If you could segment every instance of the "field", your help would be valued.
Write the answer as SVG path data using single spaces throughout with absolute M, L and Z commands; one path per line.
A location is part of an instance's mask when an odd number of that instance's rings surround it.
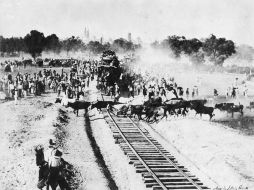
M 124 155 L 117 157 L 112 157 L 112 154 L 118 155 L 121 154 L 120 148 L 114 144 L 111 133 L 103 119 L 97 112 L 91 112 L 91 118 L 85 118 L 84 114 L 81 110 L 78 118 L 70 108 L 66 108 L 54 103 L 56 97 L 55 93 L 50 92 L 38 97 L 29 96 L 18 101 L 16 106 L 13 101 L 6 101 L 0 104 L 0 118 L 1 122 L 0 139 L 0 150 L 3 154 L 0 154 L 0 185 L 2 190 L 30 190 L 35 189 L 38 181 L 38 166 L 36 166 L 34 147 L 41 145 L 47 150 L 49 138 L 55 138 L 64 151 L 63 158 L 72 165 L 72 171 L 75 174 L 70 182 L 72 189 L 94 189 L 103 190 L 114 189 L 114 182 L 121 189 L 131 189 L 135 190 L 137 186 L 141 189 L 145 189 L 140 178 L 128 164 Z M 95 83 L 93 81 L 91 89 L 87 89 L 87 94 L 86 98 L 92 101 L 96 99 L 96 92 Z M 20 68 L 20 72 L 32 73 L 37 72 L 42 69 L 31 67 L 26 69 Z M 61 68 L 57 68 L 57 72 L 61 72 Z M 1 78 L 4 73 L 1 69 Z M 111 145 L 105 147 L 108 143 Z M 68 69 L 64 68 L 67 73 Z M 19 72 L 16 69 L 15 73 Z
M 177 158 L 187 165 L 191 170 L 196 172 L 201 179 L 214 188 L 218 187 L 224 189 L 254 189 L 254 183 L 253 172 L 250 168 L 254 167 L 253 153 L 254 149 L 252 145 L 254 141 L 253 111 L 244 108 L 244 115 L 242 118 L 239 113 L 234 114 L 234 118 L 229 114 L 216 110 L 212 122 L 209 121 L 209 116 L 203 116 L 202 120 L 199 116 L 195 117 L 195 113 L 191 110 L 187 119 L 179 118 L 172 118 L 168 121 L 161 121 L 148 128 L 152 134 L 162 141 L 159 141 L 177 156 Z M 159 59 L 154 62 L 148 60 L 138 63 L 139 68 L 135 68 L 138 72 L 147 73 L 159 78 L 163 77 L 167 78 L 174 77 L 177 84 L 185 89 L 188 88 L 192 89 L 196 85 L 199 90 L 199 98 L 212 98 L 212 102 L 208 102 L 207 106 L 213 106 L 217 103 L 226 102 L 234 102 L 235 104 L 242 103 L 246 108 L 253 99 L 254 92 L 253 85 L 253 81 L 246 81 L 246 76 L 243 74 L 237 74 L 206 71 L 193 68 L 186 64 L 181 67 L 175 66 L 180 63 L 166 58 L 161 59 Z M 239 90 L 239 94 L 236 99 L 226 98 L 226 89 L 233 84 L 235 84 L 236 78 L 238 78 L 237 82 Z M 243 91 L 244 87 L 243 83 L 245 83 L 248 89 L 248 97 L 243 96 Z M 213 91 L 216 87 L 220 96 L 213 98 Z M 179 61 L 184 63 L 184 60 Z
M 3 189 L 35 189 L 37 181 L 38 168 L 35 164 L 34 147 L 39 144 L 47 147 L 48 139 L 55 136 L 65 151 L 64 158 L 73 165 L 73 170 L 77 172 L 73 182 L 74 189 L 95 189 L 94 183 L 100 189 L 111 189 L 110 180 L 116 181 L 116 185 L 122 189 L 143 189 L 141 181 L 128 164 L 125 157 L 111 138 L 110 131 L 98 112 L 90 112 L 91 123 L 87 124 L 88 118 L 83 117 L 81 112 L 80 117 L 75 117 L 72 111 L 54 103 L 56 94 L 48 93 L 40 97 L 30 97 L 20 100 L 17 106 L 11 101 L 0 104 L 0 117 L 1 121 L 0 143 L 1 159 L 0 168 L 0 184 Z M 245 187 L 254 188 L 253 170 L 249 169 L 254 167 L 253 128 L 253 112 L 245 109 L 243 119 L 237 112 L 232 120 L 231 116 L 216 110 L 214 119 L 211 123 L 206 115 L 201 119 L 191 111 L 187 119 L 179 118 L 174 118 L 154 124 L 147 129 L 171 152 L 185 165 L 211 187 Z M 249 90 L 249 97 L 240 96 L 236 99 L 225 99 L 225 89 L 233 83 L 238 77 L 240 93 L 245 75 L 221 73 L 214 73 L 207 71 L 200 71 L 184 69 L 175 69 L 171 67 L 155 67 L 151 65 L 146 69 L 150 75 L 170 77 L 174 77 L 179 86 L 191 88 L 197 84 L 199 88 L 199 98 L 213 97 L 213 88 L 217 89 L 220 95 L 209 105 L 213 107 L 216 102 L 239 102 L 247 106 L 254 94 L 252 80 L 246 83 Z M 95 82 L 87 91 L 91 100 L 96 100 Z M 38 68 L 30 67 L 26 69 L 20 67 L 20 71 L 29 73 L 38 72 Z M 94 141 L 99 148 L 101 156 L 95 153 Z M 102 172 L 106 168 L 114 175 L 110 176 Z M 156 68 L 151 72 L 148 68 Z M 1 78 L 4 73 L 1 68 Z M 60 121 L 63 117 L 67 121 Z M 59 73 L 62 68 L 57 68 Z M 103 160 L 97 158 L 103 156 Z
M 254 149 L 252 145 L 254 141 L 253 111 L 245 108 L 243 117 L 238 113 L 235 114 L 233 119 L 230 114 L 217 110 L 211 123 L 208 116 L 196 117 L 193 111 L 190 112 L 186 119 L 173 117 L 167 121 L 163 120 L 147 129 L 166 147 L 180 160 L 189 168 L 193 171 L 205 182 L 211 187 L 225 189 L 254 189 L 254 183 L 253 172 L 250 168 L 254 167 L 253 153 Z M 209 98 L 213 100 L 206 105 L 213 106 L 217 103 L 226 102 L 242 103 L 246 108 L 253 99 L 254 94 L 253 81 L 246 81 L 246 75 L 242 74 L 215 72 L 194 68 L 186 63 L 186 59 L 177 61 L 161 56 L 162 58 L 153 57 L 153 54 L 146 53 L 142 58 L 138 65 L 134 70 L 138 72 L 159 78 L 163 77 L 167 79 L 174 77 L 177 84 L 185 89 L 188 88 L 192 89 L 194 86 L 198 86 L 199 94 L 198 98 Z M 237 83 L 239 90 L 239 94 L 236 99 L 226 98 L 226 89 L 234 84 L 238 77 Z M 244 82 L 248 89 L 248 97 L 243 96 Z M 213 97 L 213 89 L 218 89 L 219 97 Z M 176 65 L 184 63 L 181 67 Z

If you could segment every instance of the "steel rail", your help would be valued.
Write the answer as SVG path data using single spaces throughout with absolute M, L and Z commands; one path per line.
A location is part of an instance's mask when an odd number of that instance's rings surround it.
M 131 118 L 127 116 L 128 119 L 132 125 L 133 126 L 139 131 L 142 135 L 161 155 L 185 178 L 197 189 L 199 190 L 203 190 L 203 188 L 193 180 L 179 167 L 164 153 L 163 152 L 157 145 L 152 142 L 149 138 L 140 128 Z M 147 170 L 153 177 L 156 181 L 162 188 L 164 190 L 168 189 L 152 170 L 141 157 L 135 149 L 131 144 L 124 134 L 119 126 L 119 125 L 112 116 L 111 114 L 115 115 L 116 116 L 113 112 L 112 114 L 107 108 L 107 113 L 109 117 L 113 122 L 114 126 L 116 127 L 120 134 L 123 139 L 135 155 L 144 166 Z M 102 100 L 104 101 L 103 95 L 101 93 Z M 116 110 L 118 109 L 113 108 Z
M 123 133 L 118 125 L 114 119 L 111 115 L 109 111 L 107 109 L 107 113 L 109 117 L 110 117 L 113 122 L 115 126 L 118 130 L 123 139 L 125 140 L 127 144 L 133 152 L 135 155 L 144 166 L 151 174 L 157 182 L 163 189 L 163 190 L 167 190 L 167 188 L 156 175 L 149 167 L 145 162 L 140 156 L 130 143 Z
M 167 161 L 175 167 L 175 169 L 177 169 L 179 173 L 181 173 L 187 180 L 188 178 L 188 181 L 194 185 L 197 189 L 202 190 L 203 188 L 190 178 L 186 173 L 167 157 L 167 155 L 160 150 L 145 134 L 144 133 L 136 124 L 129 116 L 128 118 L 132 123 L 140 132 L 156 149 Z

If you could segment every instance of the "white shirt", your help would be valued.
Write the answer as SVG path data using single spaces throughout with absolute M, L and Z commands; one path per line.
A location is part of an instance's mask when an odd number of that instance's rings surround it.
M 49 147 L 44 153 L 45 161 L 49 163 L 51 159 L 52 156 L 54 156 L 55 150 L 54 148 Z
M 49 166 L 54 167 L 59 167 L 61 164 L 61 157 L 55 156 L 51 156 L 50 160 L 49 161 Z
M 14 85 L 12 84 L 10 84 L 10 90 L 13 90 L 14 89 Z

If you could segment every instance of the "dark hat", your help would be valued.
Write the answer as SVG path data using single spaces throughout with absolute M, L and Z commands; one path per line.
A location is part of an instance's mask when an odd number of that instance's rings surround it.
M 63 154 L 61 149 L 57 149 L 55 152 L 54 156 L 61 157 L 62 155 Z
M 56 145 L 56 144 L 55 140 L 51 139 L 49 141 L 49 145 Z

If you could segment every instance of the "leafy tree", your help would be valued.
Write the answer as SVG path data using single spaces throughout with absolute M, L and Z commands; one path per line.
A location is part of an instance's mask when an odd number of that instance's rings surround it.
M 44 34 L 38 31 L 34 30 L 31 31 L 31 32 L 24 37 L 24 41 L 27 47 L 28 54 L 29 52 L 34 59 L 36 58 L 36 57 L 41 55 L 41 53 L 43 50 L 45 42 L 45 39 Z
M 106 50 L 108 50 L 110 46 L 110 44 L 108 43 L 104 45 L 102 44 L 98 41 L 90 41 L 87 45 L 87 49 L 93 53 L 95 54 L 99 54 Z
M 153 42 L 152 41 L 151 46 L 154 48 L 159 48 L 160 45 L 158 41 L 157 40 Z
M 24 43 L 24 39 L 22 38 L 13 37 L 9 38 L 5 38 L 1 36 L 0 39 L 0 51 L 4 53 L 6 53 L 10 55 L 12 54 L 19 53 L 26 50 L 26 47 Z
M 182 52 L 183 52 L 188 55 L 190 55 L 194 53 L 197 53 L 202 46 L 202 42 L 195 38 L 189 40 L 185 40 L 187 39 L 182 40 L 181 48 Z
M 52 34 L 48 36 L 45 38 L 45 50 L 52 50 L 54 52 L 59 52 L 60 50 L 61 45 L 59 39 L 56 34 Z
M 17 38 L 16 41 L 16 51 L 21 52 L 21 51 L 26 52 L 27 50 L 26 44 L 25 43 L 24 38 Z
M 136 44 L 133 43 L 133 50 L 136 50 L 141 48 L 142 46 L 140 43 Z
M 205 55 L 203 51 L 202 50 L 198 50 L 200 51 L 191 54 L 190 57 L 189 56 L 191 62 L 197 65 L 203 64 L 205 61 Z
M 123 38 L 119 38 L 119 39 L 114 40 L 112 44 L 112 49 L 116 51 L 127 51 L 134 50 L 134 44 L 131 42 L 130 42 Z
M 175 57 L 180 57 L 181 53 L 183 53 L 189 55 L 194 54 L 192 53 L 197 53 L 202 46 L 202 42 L 195 38 L 189 40 L 187 39 L 183 36 L 179 36 L 173 35 L 174 36 L 170 36 L 166 39 L 161 42 L 160 46 L 165 49 L 171 49 L 172 52 Z M 155 43 L 154 45 L 156 45 Z
M 209 57 L 210 61 L 214 62 L 217 65 L 222 65 L 225 59 L 227 58 L 236 52 L 235 50 L 235 46 L 234 42 L 230 40 L 226 40 L 225 38 L 216 38 L 216 36 L 214 35 L 212 35 L 208 38 L 207 38 L 203 44 L 203 48 L 202 48 L 206 55 Z
M 230 56 L 236 52 L 234 42 L 230 40 L 226 40 L 225 38 L 216 38 L 216 36 L 212 35 L 208 38 L 203 41 L 201 41 L 195 38 L 191 39 L 187 39 L 183 36 L 178 36 L 174 35 L 172 36 L 168 36 L 168 38 L 163 40 L 161 43 L 155 42 L 151 45 L 154 47 L 160 47 L 164 49 L 170 49 L 173 54 L 174 57 L 180 57 L 182 53 L 183 54 L 190 56 L 190 60 L 195 63 L 203 63 L 205 59 L 205 56 L 209 58 L 214 64 L 218 65 L 222 65 L 225 59 L 226 59 Z
M 72 36 L 72 37 L 66 39 L 62 41 L 62 45 L 63 49 L 67 51 L 67 55 L 69 52 L 70 51 L 76 51 L 80 49 L 83 49 L 84 47 L 84 45 L 81 39 L 77 37 Z
M 175 36 L 169 36 L 168 38 L 168 42 L 169 46 L 173 52 L 176 57 L 179 57 L 183 49 L 184 40 L 185 42 L 186 38 L 184 36 L 180 37 L 181 36 L 177 36 L 173 35 Z
M 1 57 L 3 54 L 3 47 L 4 37 L 2 36 L 0 36 L 0 51 L 1 55 L 0 53 Z
M 109 50 L 111 45 L 110 44 L 108 41 L 107 43 L 103 44 L 103 51 Z

